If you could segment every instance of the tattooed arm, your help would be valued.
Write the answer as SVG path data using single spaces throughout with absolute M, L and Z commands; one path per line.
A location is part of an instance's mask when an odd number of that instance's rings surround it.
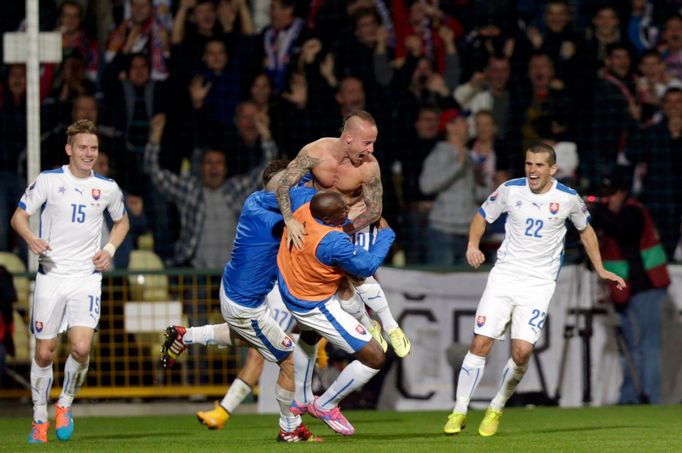
M 377 165 L 376 171 L 373 171 L 363 182 L 362 188 L 363 192 L 363 197 L 366 208 L 363 212 L 353 219 L 352 224 L 348 224 L 344 226 L 344 231 L 348 234 L 352 234 L 371 224 L 380 220 L 382 213 L 382 203 L 383 189 L 381 181 L 380 171 Z
M 301 248 L 304 241 L 304 228 L 302 224 L 294 219 L 291 208 L 290 189 L 296 185 L 307 172 L 311 170 L 319 164 L 320 160 L 317 156 L 312 155 L 308 146 L 302 149 L 294 160 L 290 162 L 281 179 L 276 191 L 276 195 L 279 207 L 287 227 L 289 247 L 292 242 L 297 248 Z

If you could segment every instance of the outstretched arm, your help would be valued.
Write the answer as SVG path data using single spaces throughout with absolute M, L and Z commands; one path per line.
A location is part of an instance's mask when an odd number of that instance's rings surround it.
M 605 269 L 603 265 L 602 259 L 600 254 L 598 240 L 594 230 L 588 223 L 587 227 L 580 232 L 580 239 L 591 262 L 595 270 L 599 277 L 605 280 L 609 280 L 616 283 L 618 289 L 622 289 L 626 287 L 626 284 L 622 278 L 615 274 Z
M 350 235 L 377 221 L 381 218 L 383 208 L 382 203 L 383 189 L 379 171 L 364 182 L 362 187 L 363 193 L 363 197 L 366 207 L 365 211 L 353 219 L 351 223 L 344 225 L 344 231 Z
M 290 246 L 292 242 L 298 248 L 302 247 L 304 240 L 304 230 L 303 225 L 294 219 L 291 207 L 290 189 L 296 185 L 306 173 L 314 168 L 319 164 L 320 160 L 315 156 L 310 155 L 309 150 L 305 146 L 293 161 L 289 164 L 282 177 L 276 192 L 278 204 L 288 230 L 288 245 Z

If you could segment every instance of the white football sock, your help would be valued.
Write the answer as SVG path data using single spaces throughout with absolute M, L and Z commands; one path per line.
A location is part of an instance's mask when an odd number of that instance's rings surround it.
M 311 345 L 299 338 L 296 348 L 294 350 L 294 367 L 295 389 L 295 401 L 301 404 L 306 404 L 312 402 L 314 397 L 312 390 L 312 379 L 317 357 L 317 349 L 318 343 Z
M 459 374 L 456 392 L 456 400 L 454 412 L 466 414 L 468 410 L 468 406 L 472 395 L 480 381 L 483 375 L 486 358 L 472 354 L 471 352 L 467 352 L 462 364 Z
M 70 353 L 64 367 L 64 383 L 61 394 L 58 401 L 59 406 L 66 408 L 71 406 L 74 398 L 85 380 L 87 374 L 89 362 L 82 364 L 76 361 Z
M 229 327 L 226 323 L 221 324 L 200 326 L 187 328 L 185 335 L 183 337 L 183 342 L 188 345 L 193 344 L 211 345 L 215 344 L 221 346 L 226 346 L 232 344 Z
M 276 385 L 275 396 L 280 408 L 280 418 L 279 423 L 282 430 L 286 432 L 293 432 L 301 423 L 301 417 L 291 414 L 290 408 L 294 398 L 294 392 L 286 390 L 279 385 Z
M 251 386 L 237 377 L 230 386 L 228 391 L 223 398 L 220 405 L 229 413 L 232 414 L 236 409 L 249 394 L 252 390 Z
M 384 330 L 388 332 L 398 327 L 398 324 L 391 312 L 384 291 L 376 280 L 372 277 L 370 277 L 361 285 L 355 288 L 365 304 L 371 308 L 379 319 Z
M 528 363 L 522 366 L 517 365 L 512 358 L 510 358 L 504 368 L 500 387 L 496 395 L 489 405 L 494 409 L 499 411 L 503 409 L 507 401 L 511 396 L 528 369 Z
M 360 388 L 370 380 L 375 375 L 380 371 L 362 364 L 359 360 L 355 360 L 346 366 L 334 382 L 330 386 L 325 393 L 320 396 L 317 401 L 317 405 L 321 408 L 327 410 L 334 408 L 343 398 L 355 390 Z
M 340 305 L 343 310 L 350 314 L 368 329 L 373 327 L 372 321 L 368 314 L 363 301 L 359 294 L 355 290 L 350 299 L 346 300 L 339 299 Z
M 44 368 L 39 366 L 33 358 L 30 375 L 32 398 L 34 409 L 33 421 L 42 423 L 48 421 L 48 416 L 47 405 L 53 381 L 53 365 L 51 364 Z

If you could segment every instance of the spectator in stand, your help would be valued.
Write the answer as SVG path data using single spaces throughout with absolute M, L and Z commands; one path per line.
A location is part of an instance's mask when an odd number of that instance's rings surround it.
M 243 175 L 251 172 L 255 168 L 264 166 L 267 162 L 262 161 L 265 148 L 277 147 L 271 136 L 270 128 L 271 120 L 266 112 L 259 112 L 255 104 L 249 101 L 238 104 L 234 121 L 234 125 L 228 133 L 224 145 L 227 151 L 227 167 L 231 175 Z
M 538 28 L 533 26 L 527 27 L 525 39 L 517 41 L 517 47 L 532 48 L 532 52 L 541 51 L 547 54 L 551 58 L 558 78 L 569 84 L 577 82 L 580 69 L 580 61 L 577 49 L 582 48 L 582 40 L 572 31 L 571 22 L 571 13 L 567 0 L 550 0 L 546 3 L 542 26 Z
M 246 174 L 227 177 L 226 157 L 224 152 L 213 149 L 202 151 L 195 149 L 193 157 L 195 174 L 187 175 L 178 175 L 161 168 L 159 164 L 160 145 L 166 118 L 162 115 L 157 115 L 152 119 L 149 142 L 145 154 L 146 169 L 153 182 L 161 193 L 176 204 L 181 218 L 181 228 L 180 237 L 175 246 L 175 257 L 166 261 L 168 265 L 190 265 L 195 268 L 208 269 L 220 269 L 229 258 L 239 213 L 243 202 L 248 195 L 259 187 L 262 172 L 267 162 L 276 156 L 277 150 L 274 141 L 263 147 L 262 164 Z
M 72 103 L 75 98 L 80 95 L 95 95 L 96 91 L 96 84 L 86 77 L 86 62 L 81 54 L 74 52 L 63 60 L 55 78 L 53 88 L 43 102 L 43 108 L 44 120 L 49 128 L 61 123 L 67 123 L 71 117 Z
M 408 264 L 423 264 L 426 260 L 426 244 L 423 233 L 427 228 L 429 214 L 433 205 L 433 196 L 425 195 L 420 189 L 419 181 L 425 159 L 436 145 L 439 138 L 439 127 L 440 109 L 434 106 L 424 105 L 419 108 L 417 118 L 407 132 L 400 131 L 399 145 L 396 150 L 396 157 L 400 164 L 402 212 L 400 241 Z
M 290 63 L 296 61 L 299 54 L 302 43 L 308 39 L 304 19 L 295 16 L 295 0 L 272 0 L 270 7 L 270 25 L 263 30 L 258 39 L 260 44 L 257 45 L 256 53 L 251 61 L 255 62 L 259 67 L 252 68 L 253 72 L 259 72 L 264 69 L 270 78 L 275 92 L 280 93 L 284 91 L 290 76 Z
M 603 180 L 602 193 L 606 200 L 591 210 L 594 228 L 601 232 L 600 249 L 605 269 L 609 270 L 626 280 L 627 286 L 620 292 L 613 283 L 609 282 L 611 300 L 618 312 L 625 342 L 632 364 L 623 363 L 623 379 L 620 391 L 619 404 L 660 403 L 662 330 L 662 306 L 667 293 L 666 289 L 671 282 L 666 264 L 667 260 L 655 224 L 646 208 L 629 194 L 628 185 L 622 178 L 615 175 Z M 636 380 L 641 388 L 635 388 L 632 372 L 636 373 Z
M 12 64 L 4 68 L 0 93 L 0 153 L 0 218 L 9 219 L 16 206 L 16 200 L 20 197 L 24 187 L 25 169 L 21 155 L 23 154 L 26 146 L 26 67 L 21 64 Z M 9 224 L 6 220 L 0 223 L 0 250 L 9 252 L 11 245 Z
M 616 165 L 623 165 L 627 163 L 623 158 L 623 154 L 628 135 L 634 133 L 641 117 L 641 110 L 637 101 L 634 78 L 630 68 L 631 61 L 629 48 L 622 44 L 613 44 L 608 47 L 607 56 L 593 99 L 592 134 L 593 146 L 580 157 L 582 174 L 592 190 L 598 189 L 600 182 L 603 177 L 614 173 Z
M 445 140 L 438 143 L 425 160 L 419 180 L 419 186 L 423 193 L 436 197 L 429 218 L 429 225 L 426 233 L 427 243 L 427 265 L 451 265 L 464 263 L 467 246 L 467 237 L 471 213 L 475 211 L 477 206 L 474 167 L 470 153 L 466 146 L 468 139 L 468 125 L 466 119 L 457 110 L 448 110 L 442 113 L 440 121 L 445 130 Z
M 627 147 L 627 159 L 634 164 L 643 163 L 645 171 L 641 181 L 641 190 L 639 197 L 649 210 L 654 222 L 658 228 L 667 257 L 673 257 L 675 248 L 680 239 L 680 232 L 682 213 L 682 198 L 679 191 L 682 186 L 682 119 L 682 88 L 669 88 L 662 99 L 662 109 L 665 119 L 633 137 L 640 138 Z
M 452 41 L 460 37 L 463 32 L 463 27 L 457 19 L 446 14 L 440 9 L 437 2 L 431 2 L 413 1 L 408 8 L 406 0 L 391 0 L 391 7 L 396 37 L 396 43 L 395 56 L 398 60 L 406 58 L 410 55 L 427 58 L 433 65 L 435 72 L 446 76 L 448 55 L 452 52 L 446 40 Z M 444 35 L 443 28 L 448 29 L 447 40 Z M 415 55 L 415 48 L 419 48 L 419 52 Z
M 662 55 L 666 65 L 667 70 L 670 75 L 682 81 L 682 15 L 679 13 L 670 17 L 665 21 L 665 25 L 663 35 L 664 46 L 662 50 Z
M 97 73 L 99 66 L 99 53 L 96 41 L 88 36 L 85 30 L 83 22 L 84 16 L 82 7 L 79 2 L 72 0 L 66 0 L 59 5 L 58 20 L 58 29 L 62 34 L 62 50 L 63 58 L 66 58 L 75 53 L 83 57 L 85 64 L 85 74 L 88 80 L 95 83 L 97 80 Z
M 132 53 L 145 53 L 151 61 L 151 76 L 153 80 L 162 81 L 168 77 L 167 59 L 170 55 L 170 45 L 168 33 L 164 25 L 154 15 L 152 0 L 130 0 L 131 14 L 129 18 L 122 21 L 111 33 L 105 55 L 105 61 L 111 68 L 111 76 L 115 78 L 120 72 L 125 71 L 125 57 Z
M 176 72 L 189 75 L 188 71 L 200 64 L 202 54 L 208 41 L 215 38 L 225 41 L 228 54 L 236 56 L 239 46 L 245 42 L 241 37 L 254 34 L 253 22 L 248 6 L 248 2 L 240 0 L 219 0 L 217 8 L 215 0 L 182 0 L 174 17 L 171 37 L 173 60 L 173 76 L 176 77 Z
M 125 269 L 128 267 L 131 251 L 136 248 L 137 240 L 140 236 L 148 232 L 147 222 L 147 218 L 144 213 L 144 203 L 141 194 L 142 190 L 142 181 L 139 181 L 137 185 L 132 188 L 132 191 L 124 191 L 126 212 L 128 213 L 130 225 L 130 229 L 122 243 L 118 248 L 114 257 L 112 268 L 119 269 Z M 111 177 L 111 171 L 109 155 L 106 151 L 100 150 L 93 170 L 98 174 L 108 178 Z M 102 226 L 102 246 L 106 245 L 109 241 L 110 233 L 114 223 L 109 214 L 105 211 Z
M 102 116 L 102 122 L 112 127 L 124 139 L 125 147 L 120 154 L 112 155 L 117 180 L 123 188 L 128 188 L 144 180 L 144 150 L 148 140 L 150 120 L 155 114 L 165 112 L 165 85 L 161 82 L 153 81 L 150 76 L 151 70 L 149 60 L 146 55 L 139 53 L 130 56 L 125 78 L 117 82 L 116 86 L 106 94 L 106 107 Z
M 490 56 L 484 72 L 475 71 L 468 82 L 460 85 L 455 89 L 454 94 L 455 99 L 464 110 L 470 112 L 469 120 L 470 134 L 475 136 L 476 132 L 474 118 L 476 113 L 482 110 L 486 110 L 492 113 L 495 124 L 498 125 L 501 137 L 506 132 L 510 105 L 510 96 L 508 86 L 511 73 L 511 69 L 509 61 L 506 57 Z
M 510 160 L 502 140 L 498 140 L 498 129 L 492 112 L 488 110 L 480 110 L 474 116 L 476 134 L 469 143 L 467 147 L 470 151 L 476 185 L 476 203 L 481 204 L 490 193 L 503 182 L 511 178 L 511 171 Z
M 669 88 L 675 87 L 682 88 L 682 81 L 672 76 L 666 72 L 665 64 L 660 54 L 655 50 L 648 50 L 641 55 L 639 66 L 640 76 L 636 78 L 636 84 L 637 98 L 642 112 L 640 122 L 644 125 L 651 125 L 660 122 L 663 118 L 661 110 L 661 101 L 664 94 Z
M 242 73 L 239 61 L 228 58 L 224 42 L 213 37 L 206 44 L 203 60 L 205 66 L 193 78 L 189 86 L 190 95 L 194 111 L 194 124 L 197 136 L 208 135 L 212 129 L 219 131 L 229 127 L 233 124 L 235 110 L 242 94 Z
M 469 63 L 465 66 L 462 76 L 467 79 L 471 78 L 475 72 L 482 72 L 489 62 L 491 57 L 504 57 L 511 61 L 514 54 L 515 44 L 515 39 L 509 34 L 507 23 L 508 18 L 498 15 L 481 14 L 477 18 L 477 28 L 466 35 L 459 44 L 461 51 L 462 60 Z
M 650 0 L 631 0 L 631 8 L 627 30 L 628 40 L 638 53 L 641 53 L 655 48 L 660 34 L 660 28 L 656 22 L 654 11 L 654 2 Z
M 529 61 L 527 77 L 521 81 L 511 100 L 511 111 L 516 113 L 511 118 L 510 131 L 506 138 L 511 140 L 509 149 L 527 149 L 530 143 L 543 137 L 550 136 L 559 136 L 565 133 L 568 127 L 569 99 L 563 81 L 556 78 L 552 61 L 546 53 L 539 52 L 532 55 Z
M 597 71 L 603 66 L 608 55 L 608 46 L 622 42 L 620 27 L 620 20 L 615 8 L 607 3 L 598 7 L 592 19 L 592 27 L 586 31 L 586 38 L 583 58 L 585 59 L 586 64 L 582 71 L 582 75 L 587 79 L 588 83 L 594 79 L 597 75 Z

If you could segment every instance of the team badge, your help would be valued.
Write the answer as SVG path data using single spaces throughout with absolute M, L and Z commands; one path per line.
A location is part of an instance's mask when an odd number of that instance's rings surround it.
M 362 325 L 358 324 L 355 329 L 359 334 L 364 335 L 368 332 L 366 330 Z
M 498 194 L 496 190 L 494 193 L 490 195 L 489 200 L 490 202 L 494 202 L 496 199 Z
M 99 199 L 101 196 L 101 190 L 99 189 L 93 188 L 91 191 L 92 196 L 94 199 L 95 200 L 99 200 Z
M 291 348 L 293 345 L 292 339 L 287 336 L 285 336 L 281 343 L 285 348 Z
M 560 208 L 560 207 L 559 203 L 553 202 L 552 201 L 549 205 L 549 209 L 552 214 L 555 215 L 557 214 Z
M 43 329 L 43 323 L 39 321 L 35 321 L 35 330 L 40 333 Z
M 486 316 L 483 316 L 479 315 L 476 320 L 476 323 L 479 328 L 484 326 L 486 321 Z

